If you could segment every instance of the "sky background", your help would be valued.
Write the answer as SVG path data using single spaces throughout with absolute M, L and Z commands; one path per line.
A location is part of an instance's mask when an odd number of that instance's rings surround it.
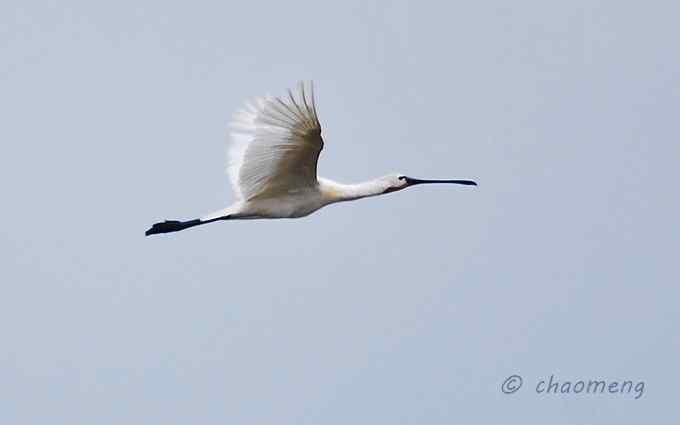
M 0 424 L 355 424 L 590 423 L 623 424 L 660 423 L 677 414 L 680 307 L 678 301 L 680 109 L 679 7 L 676 2 L 581 1 L 563 2 L 298 2 L 41 2 L 4 0 L 0 6 L 0 183 L 2 198 L 0 238 Z M 224 170 L 227 121 L 244 100 L 268 93 L 276 96 L 302 79 L 314 79 L 326 145 L 319 163 L 320 175 L 351 183 L 397 171 L 420 178 L 465 178 L 478 180 L 478 188 L 424 186 L 383 197 L 330 206 L 304 219 L 220 223 L 147 239 L 143 233 L 155 220 L 193 218 L 228 205 L 233 199 Z M 535 394 L 535 384 L 551 375 L 563 382 L 593 379 L 645 381 L 644 394 Z M 501 383 L 513 373 L 524 377 L 524 387 L 511 396 L 501 393 Z

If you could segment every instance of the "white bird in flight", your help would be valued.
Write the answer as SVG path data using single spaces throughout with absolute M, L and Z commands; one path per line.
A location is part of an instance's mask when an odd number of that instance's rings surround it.
M 296 218 L 306 216 L 326 205 L 394 192 L 419 184 L 439 183 L 469 185 L 477 185 L 473 180 L 422 180 L 399 174 L 392 174 L 366 182 L 355 184 L 342 184 L 325 178 L 317 177 L 317 162 L 324 144 L 316 108 L 313 85 L 300 82 L 295 93 L 288 89 L 288 98 L 265 97 L 256 99 L 237 112 L 231 124 L 232 143 L 228 153 L 227 171 L 237 200 L 230 206 L 198 219 L 183 221 L 170 220 L 154 224 L 145 234 L 149 235 L 179 231 L 192 227 L 223 220 L 271 218 Z

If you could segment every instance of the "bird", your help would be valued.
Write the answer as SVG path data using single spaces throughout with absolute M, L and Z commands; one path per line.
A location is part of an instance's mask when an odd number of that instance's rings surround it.
M 413 178 L 400 173 L 393 173 L 368 181 L 356 184 L 345 184 L 317 176 L 317 162 L 324 145 L 314 92 L 314 85 L 311 81 L 298 83 L 295 89 L 287 89 L 287 96 L 274 97 L 270 96 L 256 98 L 237 111 L 231 122 L 231 143 L 228 150 L 227 171 L 236 200 L 230 206 L 202 217 L 186 221 L 168 220 L 154 224 L 145 232 L 146 236 L 180 231 L 193 227 L 219 221 L 241 219 L 271 219 L 304 217 L 328 205 L 396 192 L 413 186 L 427 184 L 449 184 L 477 186 L 474 180 L 446 180 Z

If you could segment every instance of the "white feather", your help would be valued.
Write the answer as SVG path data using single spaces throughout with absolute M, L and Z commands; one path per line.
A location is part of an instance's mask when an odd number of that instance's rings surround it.
M 232 121 L 231 143 L 228 153 L 227 169 L 235 194 L 242 200 L 248 201 L 257 198 L 267 198 L 315 187 L 318 183 L 316 173 L 318 156 L 323 146 L 320 124 L 318 120 L 312 84 L 307 87 L 301 81 L 295 93 L 289 89 L 287 98 L 264 97 L 256 99 L 237 112 Z

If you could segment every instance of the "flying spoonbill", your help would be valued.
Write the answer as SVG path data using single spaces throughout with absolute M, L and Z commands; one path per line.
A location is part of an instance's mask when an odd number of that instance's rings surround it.
M 426 180 L 414 178 L 401 174 L 391 174 L 366 182 L 355 184 L 343 184 L 317 176 L 317 164 L 319 155 L 324 145 L 314 97 L 313 83 L 306 84 L 300 82 L 296 91 L 288 90 L 287 98 L 265 97 L 256 99 L 237 112 L 231 124 L 232 143 L 229 149 L 227 171 L 237 200 L 232 205 L 201 218 L 185 221 L 172 220 L 156 223 L 144 233 L 148 235 L 173 232 L 221 220 L 271 218 L 296 218 L 305 216 L 329 204 L 385 194 L 401 190 L 414 185 L 440 183 L 444 184 L 477 185 L 473 180 Z

